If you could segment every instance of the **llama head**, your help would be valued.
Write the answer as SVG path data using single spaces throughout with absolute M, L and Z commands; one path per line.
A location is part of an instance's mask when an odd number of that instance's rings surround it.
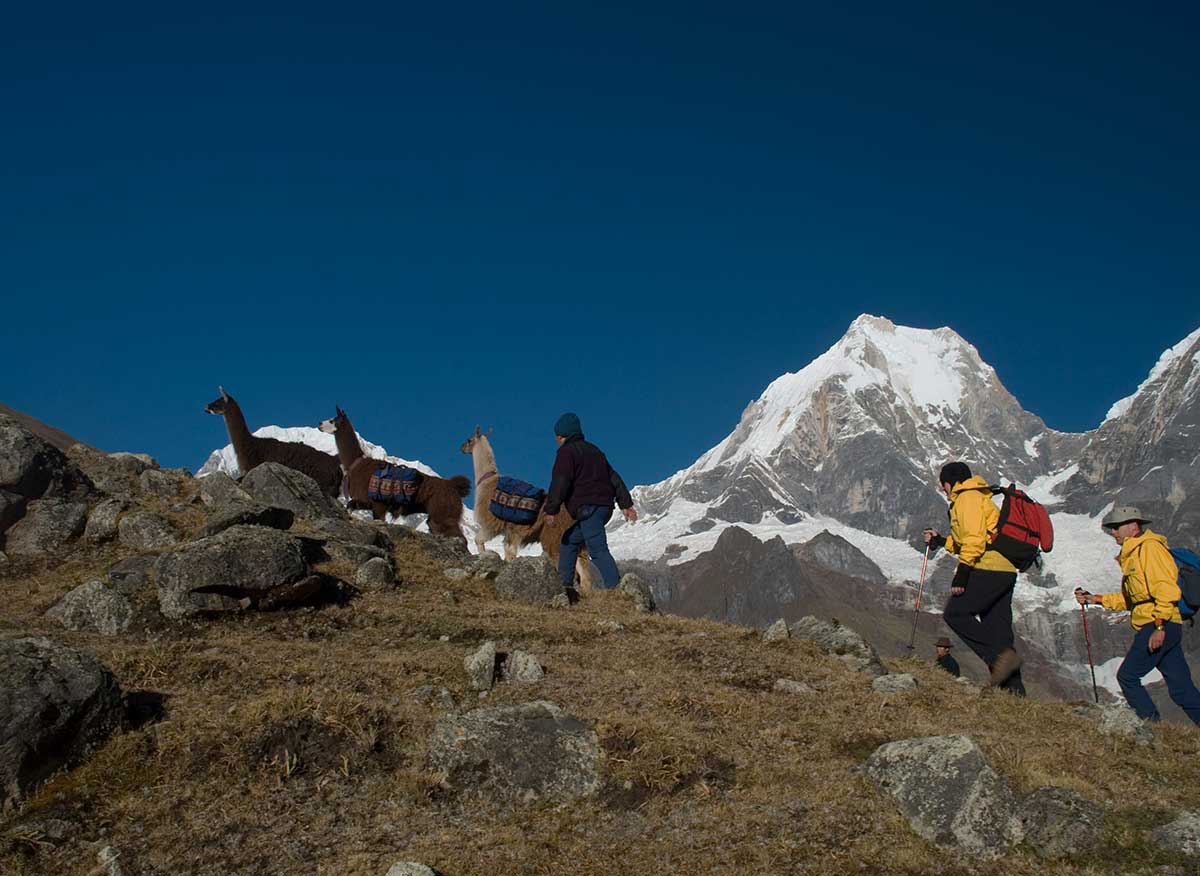
M 229 396 L 223 388 L 219 386 L 219 397 L 205 406 L 205 411 L 211 414 L 218 415 L 224 415 L 226 411 L 228 403 L 233 401 L 231 396 Z
M 334 417 L 320 422 L 318 427 L 321 432 L 328 434 L 336 434 L 339 428 L 345 426 L 348 422 L 348 418 L 344 411 L 338 406 L 334 406 L 336 412 Z
M 461 452 L 468 455 L 472 454 L 476 444 L 482 442 L 486 443 L 493 430 L 489 429 L 487 433 L 482 433 L 480 426 L 477 425 L 474 434 L 465 441 L 460 447 Z

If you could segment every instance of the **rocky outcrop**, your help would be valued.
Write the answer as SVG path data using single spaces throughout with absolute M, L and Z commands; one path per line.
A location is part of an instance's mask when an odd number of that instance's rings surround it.
M 506 564 L 496 577 L 494 583 L 497 594 L 503 598 L 534 604 L 547 604 L 563 592 L 563 585 L 557 574 L 548 561 L 541 557 L 519 557 Z
M 85 529 L 88 509 L 86 503 L 57 498 L 45 498 L 29 502 L 24 516 L 5 533 L 5 551 L 13 556 L 34 558 L 41 557 L 52 557 L 62 552 L 67 545 L 82 535 Z
M 791 547 L 797 558 L 817 566 L 862 580 L 874 585 L 881 586 L 887 583 L 886 577 L 877 565 L 860 550 L 844 538 L 825 530 L 808 541 Z
M 48 638 L 0 639 L 0 807 L 18 799 L 55 771 L 74 765 L 121 724 L 121 692 L 111 673 L 93 658 Z
M 35 435 L 12 417 L 0 413 L 0 490 L 29 499 L 48 497 L 68 499 L 83 499 L 93 492 L 93 485 L 86 475 L 59 450 Z
M 155 569 L 160 609 L 167 618 L 178 618 L 200 613 L 234 611 L 264 603 L 273 604 L 275 595 L 296 597 L 298 601 L 308 598 L 292 586 L 307 578 L 309 571 L 298 539 L 277 530 L 255 526 L 235 526 L 217 535 L 184 545 L 160 557 Z
M 312 520 L 326 518 L 345 518 L 345 511 L 333 499 L 326 495 L 311 477 L 279 463 L 268 462 L 257 466 L 243 477 L 240 486 L 256 500 L 265 505 L 289 509 L 299 518 Z
M 111 636 L 127 631 L 133 619 L 133 610 L 128 598 L 116 589 L 105 585 L 102 581 L 96 580 L 81 585 L 68 592 L 63 599 L 46 613 L 46 617 L 68 629 L 78 631 L 90 631 Z
M 982 857 L 999 857 L 1023 838 L 1023 828 L 1016 814 L 1016 803 L 1007 785 L 995 772 L 972 740 L 959 734 L 897 741 L 880 746 L 869 758 L 865 767 L 866 774 L 895 802 L 912 827 L 920 836 L 939 845 L 955 848 Z
M 448 715 L 437 722 L 430 743 L 430 765 L 445 774 L 448 786 L 457 791 L 482 793 L 500 799 L 524 802 L 566 802 L 595 794 L 601 786 L 601 750 L 596 733 L 585 723 L 549 701 L 536 701 L 520 705 L 478 709 L 462 715 Z

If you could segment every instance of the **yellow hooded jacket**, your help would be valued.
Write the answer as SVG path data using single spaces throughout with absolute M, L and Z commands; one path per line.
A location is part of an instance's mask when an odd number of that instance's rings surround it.
M 999 518 L 999 510 L 992 499 L 989 484 L 981 477 L 975 476 L 954 486 L 951 492 L 950 518 L 951 532 L 946 541 L 946 551 L 957 554 L 961 563 L 978 570 L 1016 573 L 1017 569 L 1009 560 L 989 546 L 997 531 Z
M 1122 571 L 1121 591 L 1101 595 L 1102 605 L 1110 610 L 1131 611 L 1130 622 L 1135 631 L 1154 621 L 1181 623 L 1182 619 L 1178 607 L 1181 592 L 1178 586 L 1178 567 L 1170 553 L 1166 538 L 1145 528 L 1141 535 L 1124 539 L 1117 559 Z

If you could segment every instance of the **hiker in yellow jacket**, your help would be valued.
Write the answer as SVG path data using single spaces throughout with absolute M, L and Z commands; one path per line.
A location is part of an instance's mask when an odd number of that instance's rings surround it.
M 1024 697 L 1025 689 L 1020 674 L 1021 659 L 1015 650 L 1012 617 L 1012 599 L 1018 570 L 1008 559 L 989 547 L 999 522 L 999 511 L 992 499 L 988 483 L 981 477 L 973 476 L 968 466 L 962 461 L 945 464 L 939 475 L 939 482 L 950 503 L 950 535 L 943 536 L 930 528 L 923 533 L 926 543 L 958 555 L 959 562 L 943 617 L 946 623 L 973 652 L 988 666 L 991 685 Z
M 1121 545 L 1117 560 L 1122 572 L 1121 591 L 1098 595 L 1076 588 L 1075 595 L 1080 605 L 1097 604 L 1114 611 L 1131 611 L 1130 622 L 1136 633 L 1130 649 L 1117 674 L 1117 680 L 1128 703 L 1141 718 L 1156 721 L 1161 717 L 1140 679 L 1157 667 L 1163 676 L 1172 700 L 1184 710 L 1194 723 L 1200 725 L 1200 694 L 1193 682 L 1181 643 L 1182 621 L 1178 605 L 1181 595 L 1178 583 L 1178 568 L 1164 537 L 1143 527 L 1150 522 L 1135 506 L 1118 506 L 1102 520 L 1103 529 Z

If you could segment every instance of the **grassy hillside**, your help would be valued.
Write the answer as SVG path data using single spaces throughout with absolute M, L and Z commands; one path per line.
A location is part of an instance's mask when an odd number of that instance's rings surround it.
M 347 605 L 179 623 L 116 638 L 64 632 L 40 618 L 72 586 L 95 577 L 123 554 L 115 546 L 80 554 L 56 569 L 10 568 L 0 580 L 5 605 L 0 635 L 48 634 L 98 656 L 128 691 L 153 691 L 165 696 L 163 718 L 119 734 L 76 770 L 58 776 L 0 823 L 0 873 L 84 875 L 93 869 L 100 844 L 120 849 L 126 874 L 337 874 L 382 876 L 396 859 L 421 861 L 446 874 L 785 873 L 839 874 L 1108 874 L 1154 871 L 1184 860 L 1148 848 L 1141 832 L 1158 817 L 1200 804 L 1200 733 L 1189 727 L 1157 726 L 1151 748 L 1105 737 L 1066 704 L 973 693 L 925 662 L 888 660 L 919 678 L 918 691 L 889 697 L 872 692 L 869 680 L 805 642 L 763 643 L 755 631 L 706 621 L 637 614 L 619 594 L 596 594 L 569 611 L 498 601 L 486 581 L 451 582 L 415 539 L 395 559 L 401 588 L 364 594 Z M 1108 807 L 1110 828 L 1104 846 L 1089 859 L 1046 864 L 1024 849 L 995 862 L 978 862 L 925 843 L 858 769 L 884 741 L 953 732 L 970 735 L 1018 792 L 1049 785 L 1071 788 Z M 427 763 L 427 740 L 445 705 L 415 696 L 422 686 L 446 687 L 462 709 L 545 698 L 595 725 L 606 753 L 604 789 L 593 799 L 558 808 L 501 804 L 452 792 Z M 534 653 L 547 670 L 536 685 L 499 684 L 485 700 L 468 690 L 462 658 L 487 638 Z M 779 677 L 805 681 L 819 692 L 798 696 L 771 690 Z M 69 840 L 47 838 L 47 818 L 72 824 Z

